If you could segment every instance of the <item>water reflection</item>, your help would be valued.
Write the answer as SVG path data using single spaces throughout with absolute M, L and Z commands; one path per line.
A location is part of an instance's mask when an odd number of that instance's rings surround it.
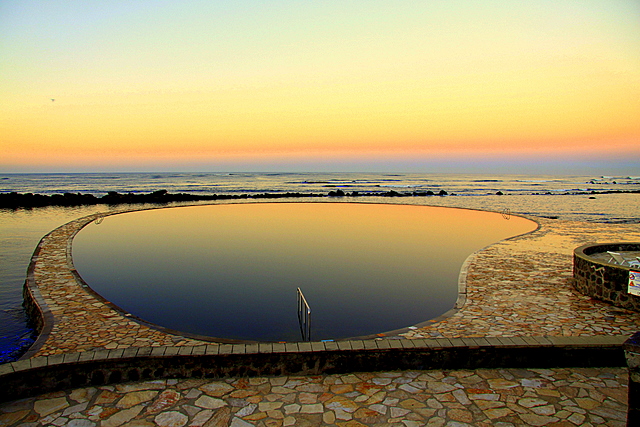
M 312 309 L 312 334 L 315 339 L 329 339 L 371 334 L 407 326 L 438 316 L 452 307 L 457 297 L 457 278 L 464 259 L 473 252 L 495 241 L 535 229 L 535 223 L 516 217 L 506 220 L 498 213 L 418 206 L 338 203 L 257 203 L 173 208 L 130 213 L 108 217 L 100 226 L 90 225 L 76 236 L 73 247 L 74 263 L 83 278 L 98 292 L 122 308 L 156 324 L 187 332 L 227 338 L 278 341 L 300 340 L 296 309 L 296 287 L 302 289 Z

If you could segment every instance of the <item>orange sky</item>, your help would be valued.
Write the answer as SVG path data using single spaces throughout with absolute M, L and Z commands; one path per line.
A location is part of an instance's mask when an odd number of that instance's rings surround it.
M 202 1 L 170 2 L 75 2 L 31 2 L 9 1 L 0 4 L 0 172 L 98 170 L 337 170 L 345 166 L 357 170 L 401 169 L 428 172 L 435 166 L 455 172 L 459 159 L 488 165 L 528 163 L 534 173 L 552 160 L 580 160 L 630 172 L 640 166 L 640 6 L 636 1 L 559 1 L 529 2 L 425 2 L 394 4 L 378 1 L 303 3 L 238 1 L 228 5 Z

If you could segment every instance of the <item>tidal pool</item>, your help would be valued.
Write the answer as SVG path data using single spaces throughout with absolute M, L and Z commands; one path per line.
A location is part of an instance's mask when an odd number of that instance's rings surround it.
M 374 334 L 410 326 L 438 316 L 452 308 L 457 298 L 458 275 L 465 259 L 475 251 L 502 239 L 532 231 L 538 226 L 532 221 L 516 216 L 507 220 L 499 213 L 436 207 L 355 203 L 245 203 L 155 209 L 108 216 L 98 224 L 91 224 L 79 232 L 73 242 L 73 261 L 78 272 L 91 288 L 126 311 L 157 325 L 189 333 L 229 339 L 268 341 L 299 341 L 301 337 L 297 313 L 296 289 L 300 287 L 311 308 L 311 336 L 313 340 L 334 339 Z

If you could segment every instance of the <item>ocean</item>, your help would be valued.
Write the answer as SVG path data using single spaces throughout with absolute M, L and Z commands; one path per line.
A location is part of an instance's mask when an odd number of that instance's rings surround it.
M 339 190 L 348 196 L 331 198 L 335 201 L 353 201 L 379 203 L 395 203 L 468 208 L 502 212 L 507 210 L 512 214 L 591 222 L 626 223 L 640 223 L 640 176 L 583 176 L 458 174 L 368 173 L 61 173 L 57 174 L 0 174 L 0 194 L 13 192 L 45 194 L 86 193 L 101 196 L 109 192 L 128 193 L 148 193 L 164 189 L 171 193 L 242 195 L 298 193 L 325 195 Z M 29 260 L 40 238 L 48 232 L 70 220 L 92 213 L 117 208 L 104 205 L 82 207 L 52 207 L 10 210 L 0 208 L 0 363 L 16 359 L 34 342 L 33 330 L 22 307 L 22 289 Z M 350 197 L 355 192 L 358 197 Z

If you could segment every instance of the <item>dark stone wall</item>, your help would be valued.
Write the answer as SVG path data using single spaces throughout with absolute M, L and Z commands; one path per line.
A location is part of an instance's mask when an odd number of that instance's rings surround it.
M 564 345 L 550 344 L 543 346 L 517 345 L 435 348 L 316 351 L 301 352 L 200 355 L 190 355 L 126 357 L 80 361 L 67 363 L 56 363 L 56 358 L 62 360 L 67 356 L 61 355 L 18 362 L 31 367 L 0 374 L 0 402 L 13 400 L 60 390 L 125 382 L 173 378 L 218 378 L 287 375 L 313 375 L 402 370 L 467 369 L 512 367 L 517 368 L 579 367 L 625 366 L 625 356 L 621 344 Z
M 574 287 L 581 293 L 626 309 L 640 311 L 640 297 L 632 295 L 627 293 L 630 267 L 609 263 L 605 261 L 593 259 L 588 255 L 610 251 L 616 252 L 625 251 L 640 251 L 640 243 L 610 243 L 608 244 L 587 245 L 574 249 L 573 277 Z

